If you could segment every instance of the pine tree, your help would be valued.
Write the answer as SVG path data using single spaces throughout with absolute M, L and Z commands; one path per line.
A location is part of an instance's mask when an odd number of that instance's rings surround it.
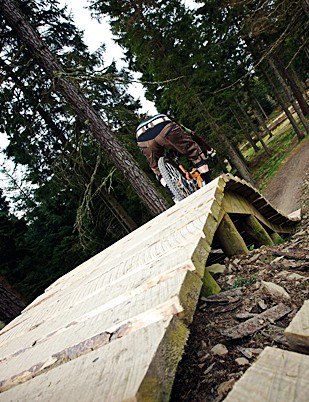
M 56 58 L 52 54 L 42 40 L 38 32 L 33 29 L 26 20 L 24 15 L 19 9 L 14 1 L 4 2 L 0 2 L 0 8 L 8 23 L 13 27 L 18 39 L 21 43 L 25 43 L 28 49 L 42 69 L 57 87 L 57 88 L 65 97 L 74 111 L 78 114 L 79 120 L 88 126 L 106 153 L 112 161 L 122 172 L 131 183 L 149 209 L 155 214 L 162 211 L 166 208 L 166 204 L 160 195 L 143 172 L 137 167 L 133 159 L 120 142 L 112 133 L 110 129 L 103 121 L 98 113 L 82 93 L 80 88 L 77 83 L 67 76 L 66 72 Z
M 227 131 L 222 123 L 226 117 L 221 108 L 221 99 L 210 95 L 213 88 L 213 82 L 217 80 L 216 67 L 208 55 L 205 60 L 204 42 L 208 39 L 200 34 L 200 27 L 194 19 L 193 13 L 182 5 L 179 0 L 168 1 L 149 1 L 145 2 L 139 1 L 132 3 L 113 1 L 105 2 L 94 0 L 90 9 L 97 11 L 98 15 L 102 13 L 110 15 L 113 32 L 118 36 L 118 43 L 126 49 L 126 56 L 130 66 L 133 70 L 142 72 L 142 80 L 146 88 L 146 96 L 155 102 L 158 110 L 173 115 L 180 122 L 203 133 L 212 131 L 215 146 L 222 147 L 237 167 L 241 175 L 249 181 L 252 179 L 243 161 L 239 157 L 227 135 Z

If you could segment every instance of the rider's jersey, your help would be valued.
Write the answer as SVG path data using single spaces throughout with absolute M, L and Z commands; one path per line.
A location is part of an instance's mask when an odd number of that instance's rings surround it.
M 139 143 L 140 142 L 147 141 L 152 139 L 156 137 L 162 130 L 166 125 L 172 122 L 166 115 L 162 114 L 158 114 L 144 121 L 139 124 L 136 130 L 136 137 Z

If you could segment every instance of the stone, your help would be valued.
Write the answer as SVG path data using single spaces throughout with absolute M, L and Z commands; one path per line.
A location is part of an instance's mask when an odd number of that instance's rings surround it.
M 234 385 L 236 381 L 234 378 L 233 378 L 228 381 L 221 383 L 218 388 L 217 393 L 218 391 L 218 396 L 221 397 L 226 395 L 230 392 Z
M 246 365 L 250 364 L 249 363 L 249 361 L 244 357 L 239 357 L 241 358 L 236 358 L 235 361 L 239 366 Z
M 296 273 L 291 273 L 293 274 L 289 274 L 287 278 L 287 279 L 296 280 L 309 280 L 309 278 L 303 276 Z
M 267 309 L 267 305 L 263 299 L 258 299 L 257 302 L 258 306 L 263 310 L 266 310 Z
M 284 297 L 285 298 L 290 299 L 290 296 L 284 288 L 272 282 L 270 282 L 262 281 L 261 283 L 263 288 L 269 293 L 274 296 Z
M 227 354 L 228 352 L 228 350 L 225 345 L 221 344 L 218 344 L 214 346 L 211 350 L 211 351 L 214 355 L 218 355 L 222 356 Z
M 225 272 L 226 270 L 226 269 L 225 265 L 216 263 L 217 264 L 212 264 L 211 266 L 207 266 L 206 269 L 212 274 L 221 274 Z

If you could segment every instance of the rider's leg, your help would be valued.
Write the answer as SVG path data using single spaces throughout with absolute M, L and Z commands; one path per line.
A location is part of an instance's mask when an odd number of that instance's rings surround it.
M 211 179 L 210 173 L 208 165 L 205 160 L 201 160 L 200 162 L 194 164 L 194 165 L 200 173 L 200 175 L 205 185 L 211 181 Z
M 149 165 L 153 172 L 157 177 L 160 175 L 160 171 L 158 167 L 158 161 L 160 157 L 164 155 L 164 147 L 156 141 L 156 138 L 150 140 L 141 142 L 137 142 L 137 144 L 141 151 L 143 155 L 147 158 Z M 162 182 L 161 185 L 165 186 Z
M 198 144 L 193 140 L 191 136 L 185 133 L 185 132 L 179 125 L 175 124 L 169 133 L 164 137 L 158 136 L 158 138 L 162 143 L 162 145 L 167 145 L 171 147 L 187 157 L 194 165 L 198 169 L 205 184 L 209 183 L 211 180 L 208 164 L 207 166 L 206 158 Z

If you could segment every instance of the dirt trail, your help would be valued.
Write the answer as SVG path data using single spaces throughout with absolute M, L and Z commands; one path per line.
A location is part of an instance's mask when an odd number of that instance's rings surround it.
M 277 208 L 286 214 L 293 212 L 301 207 L 301 189 L 305 174 L 309 169 L 309 138 L 308 138 L 297 146 L 293 153 L 286 159 L 274 178 L 271 181 L 264 192 L 264 196 L 268 200 Z

